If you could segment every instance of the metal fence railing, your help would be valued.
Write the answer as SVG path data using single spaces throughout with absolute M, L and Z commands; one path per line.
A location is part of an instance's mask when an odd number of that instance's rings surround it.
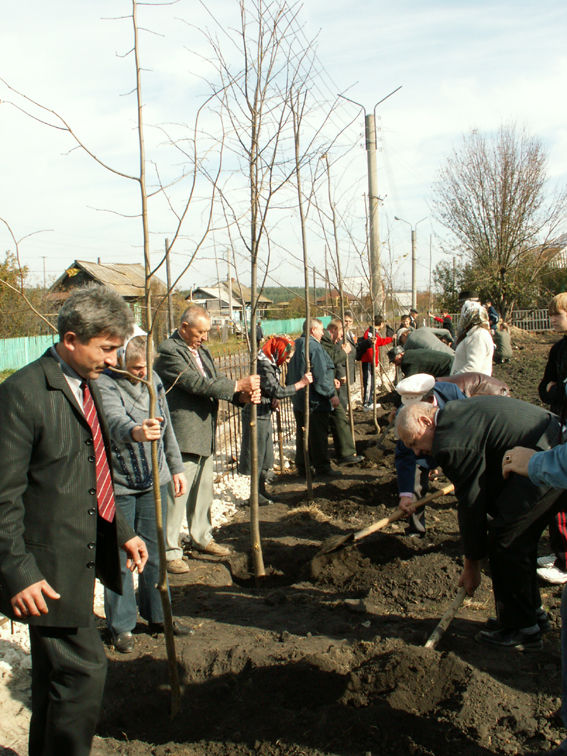
M 228 401 L 220 400 L 217 430 L 215 461 L 215 472 L 217 477 L 232 476 L 237 475 L 242 433 L 242 423 L 241 410 Z M 236 381 L 250 374 L 249 351 L 243 347 L 225 353 L 215 358 L 215 365 L 220 373 Z M 279 412 L 282 438 L 282 442 L 286 443 L 295 438 L 295 420 L 290 398 L 280 401 Z M 279 437 L 275 412 L 272 415 L 274 444 L 278 445 Z M 275 451 L 276 464 L 279 464 L 279 451 Z M 285 365 L 282 374 L 282 383 L 285 384 Z
M 514 310 L 509 318 L 509 322 L 514 326 L 524 330 L 535 332 L 542 332 L 547 330 L 551 330 L 551 325 L 547 309 L 541 309 L 537 310 Z
M 532 310 L 528 309 L 514 310 L 509 314 L 507 320 L 508 324 L 526 331 L 535 332 L 542 332 L 551 330 L 551 325 L 548 313 L 548 308 Z M 455 330 L 459 327 L 460 313 L 450 315 L 451 316 Z

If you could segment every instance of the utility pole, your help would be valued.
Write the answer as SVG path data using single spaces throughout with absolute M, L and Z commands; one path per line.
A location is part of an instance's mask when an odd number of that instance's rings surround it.
M 411 260 L 412 264 L 412 308 L 417 309 L 417 266 L 416 243 L 416 229 L 418 224 L 427 219 L 428 215 L 419 221 L 413 226 L 410 222 L 395 215 L 393 219 L 409 224 L 411 229 L 411 244 L 412 256 Z
M 233 312 L 232 299 L 232 288 L 231 265 L 231 252 L 230 247 L 227 250 L 228 274 L 228 282 L 229 304 L 229 314 L 231 322 L 232 323 L 234 316 Z
M 313 286 L 314 306 L 314 310 L 316 311 L 317 296 L 316 295 L 316 270 L 314 266 L 313 269 Z
M 379 203 L 376 158 L 376 140 L 375 113 L 378 106 L 401 88 L 400 86 L 376 104 L 372 113 L 365 113 L 365 128 L 368 174 L 369 229 L 370 243 L 370 284 L 373 316 L 377 315 L 382 309 L 381 252 L 379 230 Z M 365 106 L 340 94 L 340 97 L 356 104 L 365 112 Z
M 417 268 L 416 245 L 416 237 L 415 226 L 411 230 L 411 237 L 412 259 L 412 307 L 417 310 Z
M 365 122 L 366 144 L 368 171 L 368 189 L 370 240 L 370 283 L 373 318 L 382 310 L 381 293 L 381 256 L 379 226 L 379 204 L 376 157 L 376 141 L 375 118 L 374 113 L 365 115 Z
M 44 296 L 46 292 L 46 256 L 42 256 L 43 262 L 43 277 L 44 285 L 43 283 L 44 289 Z
M 174 328 L 174 319 L 172 298 L 171 283 L 170 254 L 169 241 L 166 237 L 165 242 L 166 272 L 167 298 L 167 322 L 168 336 L 172 335 Z
M 329 276 L 327 262 L 327 246 L 325 246 L 325 310 L 326 314 L 329 314 L 329 310 L 330 306 L 329 301 L 330 293 L 330 289 Z
M 430 233 L 430 250 L 429 273 L 429 297 L 428 301 L 429 305 L 428 307 L 428 311 L 431 312 L 432 294 L 432 236 Z

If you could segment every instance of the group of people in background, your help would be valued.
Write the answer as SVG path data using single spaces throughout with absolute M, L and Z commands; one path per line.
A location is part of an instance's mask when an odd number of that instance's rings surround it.
M 257 371 L 236 381 L 218 373 L 206 344 L 211 324 L 207 310 L 194 304 L 185 310 L 174 333 L 158 346 L 155 363 L 144 332 L 137 328 L 123 299 L 100 285 L 72 292 L 58 315 L 59 342 L 42 357 L 0 385 L 0 609 L 12 618 L 30 623 L 32 670 L 31 756 L 49 753 L 89 754 L 106 676 L 106 658 L 92 614 L 95 573 L 104 583 L 107 624 L 116 650 L 127 655 L 133 651 L 139 614 L 148 633 L 164 633 L 163 601 L 157 586 L 159 569 L 158 522 L 163 526 L 168 574 L 188 573 L 188 557 L 193 551 L 211 558 L 225 558 L 231 551 L 212 537 L 213 460 L 219 399 L 229 401 L 244 411 L 239 471 L 251 475 L 251 406 L 256 404 L 259 505 L 270 505 L 273 458 L 272 416 L 282 399 L 291 398 L 296 424 L 296 469 L 305 476 L 308 467 L 317 481 L 339 479 L 342 467 L 360 463 L 347 414 L 356 377 L 356 360 L 362 364 L 364 410 L 375 409 L 378 380 L 382 381 L 381 347 L 391 346 L 389 357 L 404 376 L 397 384 L 400 409 L 393 410 L 398 436 L 395 457 L 400 506 L 408 516 L 407 536 L 423 538 L 426 531 L 426 511 L 419 504 L 438 465 L 455 485 L 465 560 L 460 582 L 471 595 L 479 584 L 482 561 L 489 557 L 497 613 L 476 638 L 493 648 L 537 651 L 550 624 L 540 599 L 537 576 L 553 584 L 567 584 L 567 456 L 561 436 L 567 414 L 567 338 L 554 344 L 538 392 L 549 411 L 511 398 L 509 387 L 492 377 L 492 363 L 511 359 L 510 330 L 489 302 L 483 307 L 473 292 L 464 292 L 457 329 L 446 309 L 432 319 L 436 327 L 419 326 L 415 309 L 403 317 L 396 333 L 377 315 L 359 339 L 354 336 L 352 312 L 324 327 L 320 319 L 311 317 L 299 339 L 257 333 Z M 553 330 L 567 336 L 567 292 L 552 299 L 549 310 Z M 537 558 L 538 537 L 548 525 L 553 554 Z M 567 660 L 567 597 L 562 606 L 564 656 Z M 188 634 L 181 620 L 174 620 L 174 634 Z M 333 435 L 336 467 L 331 464 L 328 440 Z M 158 472 L 160 485 L 157 500 L 153 477 Z M 181 533 L 185 517 L 188 531 L 184 544 Z M 554 752 L 567 755 L 567 741 Z M 137 597 L 131 572 L 138 571 Z M 567 664 L 563 697 L 567 703 Z M 287 365 L 285 386 L 280 372 Z

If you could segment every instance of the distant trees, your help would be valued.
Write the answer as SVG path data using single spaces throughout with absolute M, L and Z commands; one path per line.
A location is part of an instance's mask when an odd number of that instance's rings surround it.
M 446 250 L 460 257 L 461 283 L 468 283 L 492 300 L 503 316 L 521 299 L 523 304 L 535 303 L 541 292 L 542 273 L 550 268 L 550 263 L 559 251 L 556 241 L 566 217 L 567 195 L 565 189 L 550 195 L 547 190 L 547 155 L 539 139 L 512 125 L 501 127 L 496 135 L 484 135 L 475 130 L 464 136 L 461 144 L 446 160 L 433 186 L 433 211 L 435 218 L 452 233 Z M 440 265 L 435 273 L 437 285 L 451 280 L 454 269 Z
M 4 260 L 0 262 L 0 338 L 13 338 L 51 332 L 47 326 L 43 326 L 30 306 L 22 296 L 22 291 L 27 299 L 35 309 L 44 314 L 44 289 L 29 285 L 28 279 L 29 273 L 27 266 L 20 267 L 16 254 L 7 250 Z

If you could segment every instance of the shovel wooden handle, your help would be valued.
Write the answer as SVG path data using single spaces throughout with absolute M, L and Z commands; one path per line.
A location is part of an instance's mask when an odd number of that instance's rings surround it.
M 385 527 L 389 524 L 408 515 L 406 511 L 398 508 L 389 517 L 384 518 L 362 530 L 355 533 L 353 541 L 357 541 Z M 443 488 L 428 494 L 413 505 L 415 509 L 435 499 L 453 492 L 454 488 L 453 484 L 449 484 Z
M 445 612 L 437 626 L 425 644 L 425 648 L 431 648 L 435 649 L 438 643 L 439 642 L 461 606 L 467 594 L 466 589 L 462 586 L 461 586 L 451 605 L 446 612 Z
M 382 444 L 386 437 L 386 436 L 393 426 L 396 418 L 394 417 L 389 423 L 380 435 L 377 441 L 376 446 L 378 448 L 380 448 Z

